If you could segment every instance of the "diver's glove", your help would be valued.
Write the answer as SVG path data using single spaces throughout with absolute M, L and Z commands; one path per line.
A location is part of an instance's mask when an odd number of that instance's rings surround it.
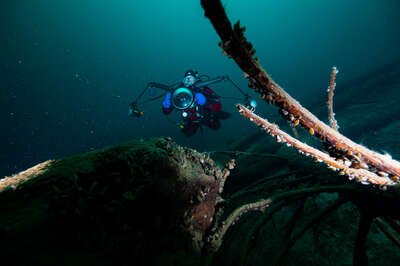
M 207 101 L 206 97 L 203 93 L 197 92 L 195 94 L 195 99 L 198 105 L 203 106 L 205 105 Z
M 162 105 L 164 108 L 169 109 L 171 106 L 171 94 L 169 91 L 165 96 L 164 101 L 163 99 Z

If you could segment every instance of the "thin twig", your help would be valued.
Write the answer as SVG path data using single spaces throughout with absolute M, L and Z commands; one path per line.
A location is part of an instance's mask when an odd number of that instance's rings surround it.
M 400 236 L 400 223 L 397 222 L 393 219 L 384 217 L 386 218 L 384 219 L 386 222 L 387 223 L 390 225 L 393 230 L 395 230 Z
M 208 151 L 203 153 L 210 154 L 215 154 L 219 153 L 224 154 L 229 154 L 235 156 L 239 155 L 243 155 L 259 157 L 263 157 L 273 159 L 278 159 L 287 161 L 288 159 L 285 157 L 274 154 L 262 153 L 249 152 L 232 150 L 228 150 L 224 151 Z
M 333 100 L 334 92 L 336 85 L 336 81 L 335 83 L 337 73 L 339 72 L 336 67 L 332 67 L 332 69 L 330 77 L 330 81 L 329 86 L 327 90 L 328 94 L 328 99 L 327 103 L 328 111 L 328 116 L 330 125 L 334 130 L 338 130 L 339 127 L 335 118 L 335 114 L 333 111 Z
M 292 187 L 297 184 L 303 184 L 303 185 L 308 181 L 313 181 L 315 178 L 315 176 L 309 175 L 308 176 L 292 179 L 294 180 L 286 180 L 277 184 L 273 184 L 270 186 L 264 187 L 266 186 L 259 187 L 257 186 L 251 189 L 247 189 L 247 190 L 244 189 L 237 192 L 228 198 L 229 201 L 232 201 L 233 199 L 240 198 L 249 194 L 254 195 L 254 194 L 258 194 L 261 192 L 267 192 L 271 193 L 274 189 L 279 188 L 286 187 L 284 188 L 291 187 Z
M 378 217 L 378 218 L 375 219 L 375 223 L 378 227 L 385 235 L 385 236 L 393 242 L 396 246 L 400 247 L 400 239 L 391 233 L 388 229 L 386 225 L 382 220 L 382 219 Z

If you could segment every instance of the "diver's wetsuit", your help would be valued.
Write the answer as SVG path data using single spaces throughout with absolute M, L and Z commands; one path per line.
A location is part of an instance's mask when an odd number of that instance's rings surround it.
M 183 110 L 182 111 L 183 124 L 181 129 L 184 134 L 188 136 L 194 135 L 202 123 L 212 129 L 216 130 L 220 128 L 221 125 L 220 120 L 218 117 L 218 113 L 222 111 L 222 105 L 219 99 L 219 97 L 211 88 L 205 87 L 200 90 L 196 92 L 201 95 L 196 94 L 195 99 L 195 104 Z M 172 104 L 170 104 L 170 95 L 167 94 L 164 100 L 162 108 L 163 113 L 167 115 L 171 113 L 174 108 Z

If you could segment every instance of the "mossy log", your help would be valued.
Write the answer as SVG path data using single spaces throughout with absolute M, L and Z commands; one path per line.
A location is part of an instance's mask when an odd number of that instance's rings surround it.
M 122 145 L 63 159 L 48 161 L 13 176 L 0 180 L 0 251 L 2 260 L 16 265 L 200 265 L 200 252 L 204 244 L 206 231 L 211 227 L 219 191 L 221 178 L 226 176 L 211 159 L 193 150 L 180 147 L 169 139 L 136 140 Z

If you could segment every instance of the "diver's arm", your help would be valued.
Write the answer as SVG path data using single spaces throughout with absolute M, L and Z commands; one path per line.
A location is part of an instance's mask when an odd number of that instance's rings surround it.
M 176 83 L 175 83 L 171 85 L 167 85 L 159 83 L 153 82 L 149 82 L 147 85 L 136 98 L 135 100 L 130 103 L 129 108 L 129 113 L 127 113 L 131 116 L 139 117 L 143 115 L 143 112 L 138 109 L 138 105 L 143 103 L 146 102 L 155 100 L 160 98 L 163 95 L 156 96 L 151 98 L 144 101 L 139 102 L 147 90 L 151 88 L 155 88 L 163 90 L 167 92 L 167 94 L 171 95 L 171 93 L 174 89 L 176 87 Z M 163 108 L 163 112 L 165 113 L 169 113 L 173 110 L 169 111 L 169 107 L 164 110 L 164 106 Z
M 173 90 L 171 87 L 175 85 L 170 86 L 159 83 L 153 82 L 149 82 L 145 88 L 143 89 L 132 103 L 136 105 L 143 96 L 148 89 L 153 88 L 158 88 L 165 91 L 169 92 Z

